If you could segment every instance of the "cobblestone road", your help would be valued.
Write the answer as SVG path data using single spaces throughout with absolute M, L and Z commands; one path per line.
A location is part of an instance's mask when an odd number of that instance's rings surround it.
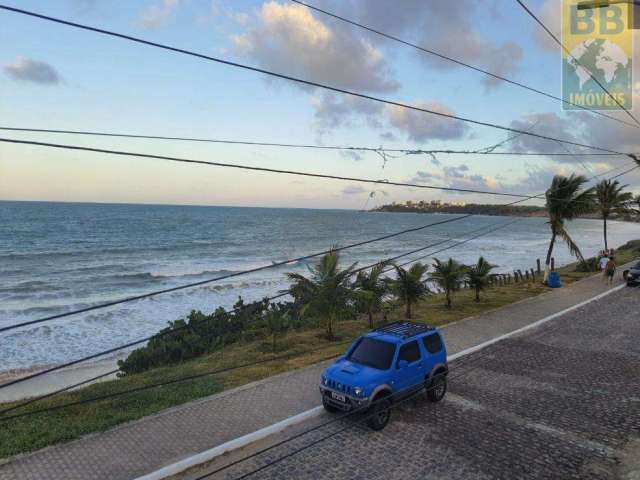
M 494 479 L 640 479 L 639 452 L 640 426 L 640 289 L 624 289 L 523 335 L 501 342 L 453 363 L 450 375 L 450 389 L 444 401 L 437 405 L 429 404 L 422 396 L 393 411 L 392 421 L 384 431 L 375 433 L 351 421 L 340 421 L 233 467 L 211 478 L 237 478 L 347 426 L 352 427 L 251 476 L 256 479 Z M 191 472 L 191 479 L 208 471 Z

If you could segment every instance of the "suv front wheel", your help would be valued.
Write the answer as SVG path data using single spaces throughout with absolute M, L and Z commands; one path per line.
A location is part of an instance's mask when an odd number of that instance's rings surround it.
M 370 411 L 366 414 L 369 416 L 367 423 L 370 428 L 376 431 L 382 430 L 389 422 L 391 413 L 391 399 L 382 397 L 382 398 L 374 400 L 374 404 Z
M 427 397 L 429 401 L 434 402 L 438 402 L 443 399 L 446 393 L 447 389 L 447 377 L 443 374 L 436 374 L 431 380 L 426 381 L 426 387 Z

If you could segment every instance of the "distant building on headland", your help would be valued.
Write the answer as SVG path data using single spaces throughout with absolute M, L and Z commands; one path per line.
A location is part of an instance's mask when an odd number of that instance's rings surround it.
M 408 208 L 431 209 L 435 209 L 451 207 L 466 207 L 466 202 L 462 201 L 458 201 L 444 202 L 440 200 L 435 200 L 427 201 L 421 200 L 416 202 L 416 201 L 409 200 L 405 202 L 404 206 Z M 395 202 L 393 202 L 392 206 L 400 206 L 403 204 L 398 204 Z

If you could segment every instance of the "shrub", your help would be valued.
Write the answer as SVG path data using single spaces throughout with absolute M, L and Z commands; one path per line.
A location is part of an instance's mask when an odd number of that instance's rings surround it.
M 220 306 L 213 314 L 207 315 L 199 311 L 193 311 L 188 315 L 187 320 L 180 320 L 169 322 L 169 326 L 163 329 L 144 346 L 132 351 L 125 360 L 119 360 L 118 365 L 123 375 L 137 373 L 160 366 L 179 363 L 213 351 L 224 345 L 232 344 L 240 340 L 249 327 L 260 322 L 269 305 L 268 300 L 263 300 L 246 305 L 241 297 L 234 306 L 235 311 L 228 312 Z M 287 308 L 284 303 L 281 308 Z

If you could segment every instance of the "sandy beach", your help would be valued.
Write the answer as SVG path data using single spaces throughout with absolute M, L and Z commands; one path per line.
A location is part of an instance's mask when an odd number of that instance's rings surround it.
M 0 390 L 0 403 L 15 401 L 46 394 L 108 372 L 117 368 L 117 361 L 126 357 L 127 353 L 115 356 L 103 360 L 84 363 L 44 375 Z M 5 383 L 54 366 L 55 365 L 41 365 L 30 369 L 19 369 L 0 372 L 0 385 Z M 115 373 L 95 381 L 97 382 L 115 379 Z

